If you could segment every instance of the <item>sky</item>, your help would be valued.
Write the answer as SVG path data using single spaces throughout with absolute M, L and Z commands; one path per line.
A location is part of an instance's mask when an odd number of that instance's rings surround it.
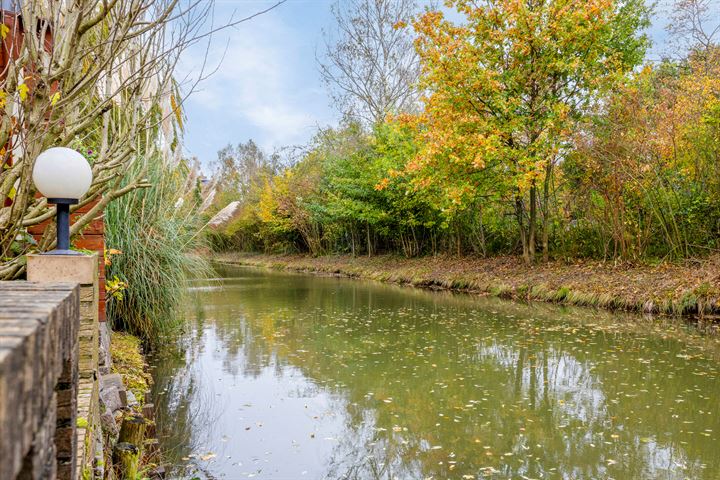
M 208 48 L 206 43 L 197 44 L 184 53 L 178 68 L 181 78 L 195 78 L 201 69 L 206 50 L 208 54 L 207 71 L 217 69 L 208 79 L 200 83 L 183 104 L 186 116 L 185 155 L 198 157 L 207 172 L 219 149 L 230 143 L 235 144 L 252 139 L 268 152 L 287 146 L 303 145 L 310 140 L 318 128 L 338 123 L 339 115 L 332 105 L 318 71 L 315 54 L 321 55 L 324 47 L 323 31 L 333 31 L 333 19 L 330 9 L 332 0 L 289 0 L 284 4 L 249 21 L 214 35 Z M 216 0 L 214 23 L 220 24 L 264 10 L 275 4 L 277 0 Z M 669 0 L 660 0 L 653 25 L 647 33 L 654 41 L 654 47 L 647 55 L 651 58 L 659 58 L 665 49 Z
M 284 146 L 305 144 L 320 126 L 336 123 L 337 114 L 331 107 L 316 66 L 316 52 L 323 44 L 322 29 L 333 26 L 329 0 L 290 0 L 274 10 L 220 33 L 212 38 L 208 56 L 208 69 L 218 68 L 209 78 L 201 83 L 184 103 L 186 118 L 185 148 L 187 156 L 197 156 L 205 166 L 217 157 L 217 151 L 229 143 L 237 144 L 252 139 L 268 152 Z M 216 4 L 215 23 L 225 23 L 233 16 L 244 17 L 272 6 L 277 1 L 249 0 L 236 1 L 218 0 Z M 182 78 L 196 76 L 201 67 L 207 44 L 198 44 L 185 53 L 178 67 Z

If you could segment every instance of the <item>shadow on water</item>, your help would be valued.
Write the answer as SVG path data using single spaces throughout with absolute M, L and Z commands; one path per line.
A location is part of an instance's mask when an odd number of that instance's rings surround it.
M 717 340 L 696 334 L 691 327 L 668 319 L 657 319 L 541 304 L 530 305 L 442 292 L 431 292 L 350 280 L 270 272 L 237 267 L 218 267 L 218 277 L 194 286 L 194 303 L 188 306 L 189 332 L 155 358 L 156 400 L 161 441 L 177 471 L 172 474 L 185 478 L 362 479 L 530 478 L 709 479 L 720 478 L 720 459 L 716 446 L 720 425 Z

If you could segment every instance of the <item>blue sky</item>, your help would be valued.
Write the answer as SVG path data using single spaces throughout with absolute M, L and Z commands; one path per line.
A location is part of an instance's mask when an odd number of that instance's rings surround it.
M 338 118 L 322 83 L 316 65 L 316 52 L 321 53 L 323 45 L 323 29 L 332 30 L 331 0 L 290 0 L 268 13 L 215 35 L 209 49 L 209 65 L 213 68 L 219 64 L 218 70 L 207 80 L 200 84 L 184 105 L 186 117 L 185 155 L 198 157 L 206 167 L 216 158 L 217 151 L 229 143 L 234 144 L 252 139 L 269 152 L 284 146 L 302 145 L 312 137 L 318 127 L 336 123 Z M 215 24 L 227 22 L 232 16 L 243 17 L 265 9 L 274 4 L 276 0 L 216 0 Z M 661 0 L 653 27 L 648 32 L 656 43 L 649 57 L 659 58 L 664 49 L 668 0 Z M 198 44 L 184 54 L 179 69 L 181 76 L 195 76 L 200 69 L 206 45 Z
M 185 103 L 186 123 L 185 147 L 187 155 L 196 156 L 206 165 L 215 158 L 218 150 L 229 143 L 244 142 L 251 138 L 267 150 L 289 145 L 299 145 L 307 142 L 319 126 L 336 122 L 336 115 L 330 105 L 316 67 L 315 52 L 322 44 L 322 29 L 331 26 L 330 2 L 325 0 L 290 0 L 275 10 L 216 35 L 212 40 L 209 52 L 209 65 L 216 65 L 222 60 L 220 67 L 209 79 L 204 81 Z M 227 22 L 235 12 L 235 17 L 243 17 L 266 8 L 276 2 L 259 0 L 239 1 L 218 0 L 215 15 L 216 23 Z M 198 44 L 185 54 L 179 67 L 181 74 L 197 75 L 206 45 Z

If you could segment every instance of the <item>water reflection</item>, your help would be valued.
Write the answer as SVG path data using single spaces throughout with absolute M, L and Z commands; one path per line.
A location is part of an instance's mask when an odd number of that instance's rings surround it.
M 719 415 L 717 401 L 720 388 L 714 350 L 678 326 L 628 318 L 618 323 L 608 314 L 440 294 L 345 280 L 222 268 L 223 281 L 213 281 L 197 290 L 197 303 L 189 311 L 193 325 L 174 361 L 161 360 L 156 373 L 159 398 L 161 442 L 170 447 L 172 462 L 189 468 L 187 477 L 230 478 L 320 479 L 521 478 L 711 479 L 720 477 L 720 457 L 716 452 Z

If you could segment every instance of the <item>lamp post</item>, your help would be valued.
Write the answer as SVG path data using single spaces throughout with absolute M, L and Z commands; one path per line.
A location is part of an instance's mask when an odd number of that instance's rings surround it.
M 86 193 L 92 182 L 92 171 L 89 164 L 82 154 L 72 149 L 63 147 L 54 147 L 46 150 L 37 157 L 33 171 L 33 181 L 38 191 L 47 198 L 48 203 L 56 205 L 57 215 L 57 244 L 56 249 L 46 254 L 61 255 L 73 255 L 79 253 L 70 250 L 70 205 L 78 203 L 80 198 Z

